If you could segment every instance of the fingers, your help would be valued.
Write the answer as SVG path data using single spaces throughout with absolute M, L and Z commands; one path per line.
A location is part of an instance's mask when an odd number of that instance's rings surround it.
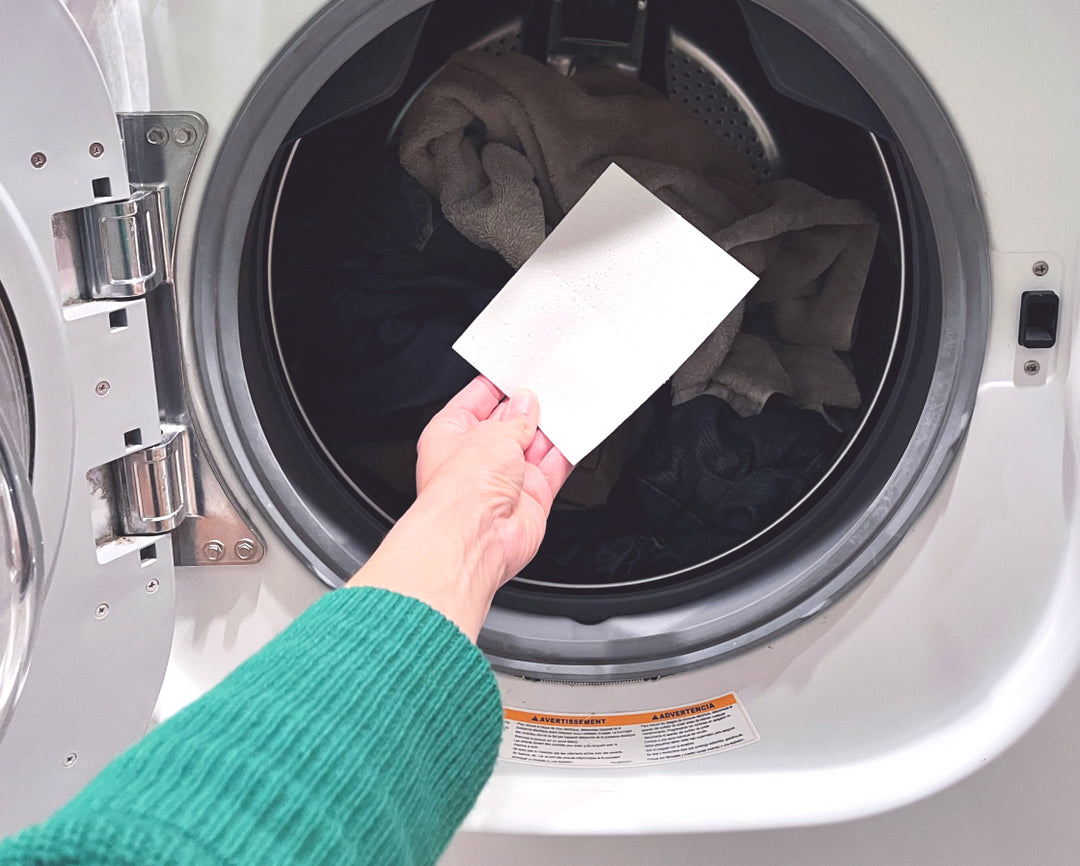
M 559 491 L 574 467 L 561 453 L 541 429 L 533 427 L 534 433 L 525 450 L 525 458 L 526 462 L 537 466 L 550 487 L 553 497 Z M 492 416 L 497 421 L 513 414 L 514 408 L 521 409 L 521 403 L 514 404 L 522 392 L 518 392 L 509 400 L 504 400 L 496 409 Z M 539 414 L 534 395 L 528 395 L 533 396 L 532 404 L 529 408 L 529 417 Z
M 564 457 L 561 451 L 552 445 L 548 451 L 537 465 L 541 473 L 550 486 L 553 497 L 557 494 L 574 468 L 572 464 Z
M 526 451 L 525 456 L 526 461 L 533 464 L 539 464 L 546 454 L 554 447 L 550 440 L 542 430 L 538 429 L 536 435 Z
M 557 493 L 575 467 L 562 454 L 546 435 L 543 431 L 538 429 L 535 437 L 525 454 L 526 461 L 541 469 L 541 473 L 552 488 L 553 495 Z
M 487 420 L 499 404 L 503 396 L 502 392 L 484 376 L 478 376 L 467 385 L 449 401 L 443 412 L 463 410 L 479 421 Z
M 539 406 L 535 395 L 527 389 L 522 388 L 516 391 L 510 398 L 508 402 L 509 412 L 512 414 L 519 414 L 533 419 L 535 423 L 539 416 Z
M 527 389 L 520 389 L 508 398 L 486 377 L 478 376 L 449 401 L 436 418 L 442 416 L 446 423 L 456 418 L 464 422 L 464 429 L 468 429 L 472 424 L 485 421 L 504 422 L 513 421 L 516 437 L 529 462 L 539 464 L 553 447 L 549 439 L 537 430 L 539 418 L 539 403 L 535 395 Z
M 539 404 L 535 395 L 527 389 L 519 389 L 506 402 L 502 421 L 511 423 L 518 444 L 524 453 L 537 434 L 537 425 L 539 418 Z
M 549 443 L 548 451 L 538 463 L 527 462 L 523 485 L 523 492 L 536 501 L 541 508 L 545 519 L 550 512 L 555 497 L 573 468 L 560 451 Z
M 534 394 L 526 389 L 519 389 L 509 398 L 499 403 L 491 413 L 489 421 L 509 424 L 523 452 L 527 449 L 535 437 L 539 415 L 539 404 Z

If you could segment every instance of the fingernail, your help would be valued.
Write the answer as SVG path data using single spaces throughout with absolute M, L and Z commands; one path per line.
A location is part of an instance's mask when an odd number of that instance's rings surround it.
M 535 403 L 535 397 L 533 393 L 525 389 L 520 389 L 514 393 L 510 400 L 509 409 L 511 413 L 526 415 L 530 413 Z

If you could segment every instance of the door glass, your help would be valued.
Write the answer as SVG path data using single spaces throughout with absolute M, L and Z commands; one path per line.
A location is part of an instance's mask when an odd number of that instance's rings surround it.
M 29 479 L 14 447 L 4 419 L 0 417 L 0 637 L 3 641 L 0 651 L 0 734 L 5 727 L 19 693 L 29 659 L 30 640 L 41 592 L 40 540 L 35 511 L 30 496 Z
M 42 585 L 41 540 L 29 479 L 30 449 L 28 398 L 17 341 L 0 296 L 0 737 L 14 708 L 27 668 L 33 628 L 44 590 Z

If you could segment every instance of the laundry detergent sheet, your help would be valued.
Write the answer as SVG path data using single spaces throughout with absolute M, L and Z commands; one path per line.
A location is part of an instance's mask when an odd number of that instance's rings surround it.
M 581 460 L 663 384 L 749 292 L 758 278 L 617 166 L 609 167 L 456 342 L 453 348 L 508 395 L 521 387 L 532 389 L 540 401 L 540 428 L 573 464 Z

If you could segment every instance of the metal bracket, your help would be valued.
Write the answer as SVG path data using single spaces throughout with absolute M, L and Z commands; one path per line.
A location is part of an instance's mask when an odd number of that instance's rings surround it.
M 233 505 L 210 467 L 205 461 L 197 441 L 189 429 L 178 425 L 162 425 L 162 442 L 130 451 L 119 459 L 90 471 L 87 476 L 94 505 L 95 536 L 101 560 L 107 560 L 135 548 L 130 542 L 132 537 L 171 534 L 174 563 L 179 566 L 249 564 L 258 562 L 265 552 L 262 542 Z
M 162 208 L 163 228 L 168 249 L 174 250 L 179 216 L 188 184 L 198 155 L 206 138 L 207 126 L 205 119 L 198 114 L 187 112 L 159 112 L 155 113 L 122 113 L 118 114 L 130 182 L 133 190 L 162 190 Z M 171 256 L 167 266 L 170 276 L 172 272 Z
M 120 518 L 123 532 L 128 535 L 156 534 L 172 531 L 188 516 L 190 504 L 194 502 L 194 484 L 186 429 L 182 427 L 163 428 L 163 439 L 161 443 L 128 453 L 116 463 L 120 503 Z
M 175 564 L 179 566 L 210 565 L 240 565 L 256 563 L 263 558 L 264 546 L 259 536 L 235 507 L 206 459 L 202 448 L 196 437 L 189 435 L 188 442 L 194 485 L 193 497 L 189 515 L 177 528 L 172 537 Z
M 142 296 L 163 283 L 172 281 L 172 259 L 180 211 L 194 165 L 206 135 L 206 121 L 198 114 L 179 112 L 147 114 L 124 113 L 118 115 L 132 195 L 125 200 L 104 202 L 84 209 L 78 213 L 84 269 L 83 292 L 88 299 L 127 298 Z
M 171 533 L 174 562 L 178 565 L 251 564 L 263 558 L 264 543 L 231 501 L 200 445 L 187 409 L 187 391 L 182 372 L 180 330 L 175 294 L 173 259 L 181 209 L 194 164 L 208 132 L 203 117 L 187 112 L 118 114 L 131 189 L 130 198 L 93 205 L 78 213 L 83 269 L 79 293 L 85 301 L 145 296 L 163 439 L 159 443 L 129 451 L 124 457 L 88 472 L 99 558 L 110 558 L 132 548 L 126 537 Z
M 634 79 L 639 75 L 644 47 L 647 0 L 552 0 L 547 43 L 547 64 L 568 76 L 583 69 L 596 67 L 613 69 Z
M 170 251 L 165 238 L 163 207 L 165 197 L 163 189 L 147 189 L 135 192 L 129 199 L 91 206 L 79 212 L 82 238 L 85 290 L 93 300 L 138 297 L 169 280 Z

